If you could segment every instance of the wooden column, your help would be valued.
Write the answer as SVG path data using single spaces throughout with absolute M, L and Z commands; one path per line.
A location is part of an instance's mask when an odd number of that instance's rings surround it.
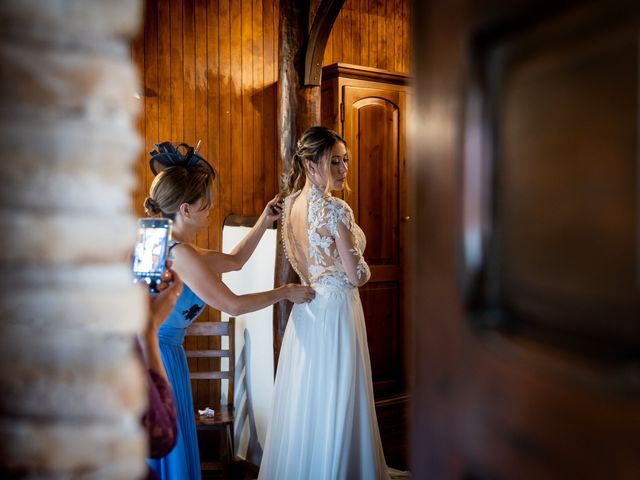
M 291 159 L 296 147 L 296 142 L 307 128 L 321 123 L 320 108 L 320 74 L 316 72 L 313 78 L 309 72 L 305 80 L 305 62 L 310 63 L 314 59 L 321 61 L 330 31 L 344 0 L 303 1 L 289 0 L 281 0 L 279 4 L 279 43 L 278 62 L 279 66 L 278 87 L 278 134 L 280 149 L 282 172 L 288 171 L 291 167 Z M 280 348 L 291 308 L 291 304 L 285 300 L 274 305 L 274 361 L 277 369 Z M 278 242 L 276 258 L 275 284 L 279 285 L 298 281 L 282 250 L 282 243 Z M 314 68 L 309 64 L 307 71 L 321 72 L 321 64 Z
M 134 183 L 132 163 L 141 143 L 133 129 L 137 75 L 131 64 L 127 39 L 136 31 L 141 11 L 140 2 L 128 0 L 16 1 L 0 2 L 0 150 L 3 156 L 0 178 L 0 392 L 0 470 L 2 478 L 140 478 L 145 474 L 146 438 L 138 423 L 146 403 L 146 380 L 132 348 L 134 332 L 142 327 L 146 314 L 146 293 L 132 284 L 127 255 L 135 238 L 135 222 L 131 215 L 130 189 Z

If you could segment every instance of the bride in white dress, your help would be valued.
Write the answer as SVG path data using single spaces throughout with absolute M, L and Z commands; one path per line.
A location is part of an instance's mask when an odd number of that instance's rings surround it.
M 369 280 L 370 271 L 363 257 L 365 236 L 354 220 L 351 208 L 342 200 L 332 196 L 330 192 L 344 190 L 346 183 L 348 153 L 344 139 L 334 132 L 323 127 L 311 127 L 300 140 L 287 181 L 282 224 L 282 234 L 286 255 L 303 284 L 312 286 L 316 292 L 315 300 L 294 306 L 284 335 L 274 388 L 273 409 L 258 478 L 266 480 L 375 480 L 388 478 L 375 411 L 370 364 L 364 317 L 358 289 Z

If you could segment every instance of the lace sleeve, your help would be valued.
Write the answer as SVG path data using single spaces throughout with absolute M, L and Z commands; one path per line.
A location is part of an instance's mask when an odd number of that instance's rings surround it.
M 331 204 L 331 213 L 328 219 L 327 226 L 334 239 L 342 264 L 349 279 L 352 284 L 359 287 L 365 284 L 370 279 L 370 271 L 359 246 L 354 233 L 355 222 L 351 208 L 343 201 L 337 200 Z

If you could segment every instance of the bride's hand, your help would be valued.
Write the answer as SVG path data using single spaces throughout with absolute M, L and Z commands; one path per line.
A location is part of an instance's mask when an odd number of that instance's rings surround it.
M 312 288 L 308 286 L 304 286 L 296 284 L 289 284 L 284 287 L 288 289 L 287 295 L 287 299 L 292 302 L 297 304 L 301 303 L 305 303 L 313 300 L 315 296 L 315 292 Z
M 266 204 L 263 214 L 265 217 L 266 221 L 269 225 L 275 221 L 277 221 L 280 216 L 282 212 L 283 206 L 283 200 L 279 199 L 279 196 L 276 196 Z

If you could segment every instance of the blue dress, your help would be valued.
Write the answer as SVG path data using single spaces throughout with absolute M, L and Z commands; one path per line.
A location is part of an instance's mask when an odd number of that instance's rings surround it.
M 190 379 L 188 366 L 183 344 L 186 329 L 198 316 L 204 310 L 205 304 L 185 283 L 182 292 L 177 300 L 175 308 L 159 330 L 159 343 L 162 359 L 172 388 L 178 416 L 178 433 L 176 446 L 169 454 L 159 459 L 148 459 L 149 464 L 162 480 L 201 480 L 200 462 Z

